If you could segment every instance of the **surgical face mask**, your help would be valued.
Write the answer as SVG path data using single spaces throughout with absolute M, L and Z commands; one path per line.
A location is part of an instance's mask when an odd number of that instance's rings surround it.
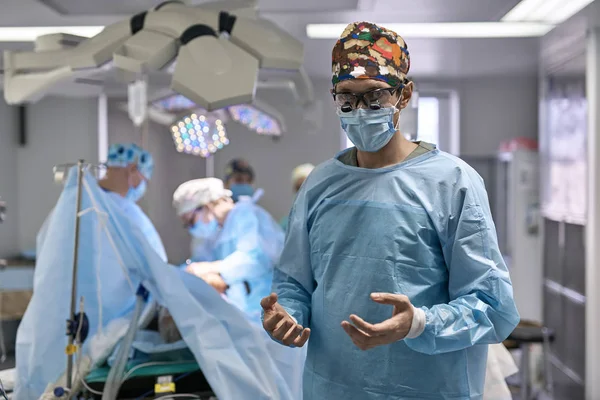
M 213 218 L 210 222 L 206 223 L 201 221 L 196 222 L 194 225 L 189 228 L 189 233 L 193 236 L 200 239 L 208 239 L 216 235 L 218 231 L 219 227 L 217 220 Z
M 349 138 L 360 151 L 369 152 L 377 152 L 387 145 L 396 132 L 393 119 L 398 109 L 394 106 L 374 110 L 361 108 L 346 112 L 342 112 L 339 108 L 337 111 L 342 127 Z
M 240 196 L 246 196 L 251 197 L 254 193 L 254 188 L 249 184 L 232 184 L 230 188 L 230 189 L 232 193 L 232 198 L 234 202 L 238 201 Z
M 143 179 L 137 187 L 130 186 L 127 193 L 125 197 L 130 200 L 134 202 L 138 202 L 144 195 L 146 191 L 147 186 L 146 185 L 146 181 L 144 180 Z

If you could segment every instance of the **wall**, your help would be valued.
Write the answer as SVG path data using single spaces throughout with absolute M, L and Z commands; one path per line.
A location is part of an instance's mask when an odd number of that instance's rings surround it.
M 4 102 L 0 100 L 0 196 L 7 204 L 6 221 L 0 224 L 0 258 L 11 256 L 17 251 L 19 238 L 18 234 L 19 228 L 18 213 L 18 187 L 17 164 L 17 151 L 18 141 L 17 134 L 18 130 L 17 119 L 17 109 L 9 106 Z
M 27 144 L 23 147 L 19 147 L 16 153 L 17 163 L 16 174 L 18 181 L 18 250 L 23 251 L 35 249 L 35 241 L 38 230 L 55 204 L 62 188 L 53 182 L 52 170 L 55 165 L 70 162 L 75 162 L 80 159 L 97 163 L 97 98 L 79 99 L 55 98 L 48 97 L 28 107 L 26 120 L 27 132 Z
M 467 78 L 452 80 L 417 80 L 417 89 L 425 95 L 446 94 L 451 91 L 455 91 L 459 94 L 460 108 L 460 156 L 487 157 L 496 155 L 501 142 L 517 137 L 537 138 L 538 130 L 538 81 L 536 76 L 499 76 L 497 77 Z M 440 116 L 440 141 L 443 145 L 449 142 L 448 138 L 449 130 L 444 128 L 444 122 L 451 123 L 445 110 Z
M 461 124 L 461 155 L 476 156 L 487 156 L 496 154 L 501 142 L 516 137 L 538 138 L 538 86 L 537 77 L 505 77 L 462 80 L 459 85 L 460 94 Z

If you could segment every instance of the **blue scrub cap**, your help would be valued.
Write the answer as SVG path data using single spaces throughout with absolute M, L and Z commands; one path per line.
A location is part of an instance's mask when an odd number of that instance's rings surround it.
M 152 155 L 134 143 L 129 143 L 125 144 L 114 144 L 109 147 L 108 154 L 108 159 L 106 163 L 107 167 L 126 167 L 127 165 L 135 163 L 139 171 L 147 180 L 151 179 L 154 167 Z

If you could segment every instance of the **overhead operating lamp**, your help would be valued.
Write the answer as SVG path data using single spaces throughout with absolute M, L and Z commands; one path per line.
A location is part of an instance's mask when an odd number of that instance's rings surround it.
M 182 118 L 171 126 L 171 132 L 177 152 L 179 152 L 206 158 L 220 150 L 230 143 L 229 142 L 224 122 L 214 113 L 209 113 L 205 111 L 201 111 Z
M 230 106 L 213 112 L 221 112 L 226 111 L 231 118 L 237 122 L 242 124 L 259 134 L 279 136 L 285 129 L 284 118 L 276 109 L 261 101 L 255 98 L 252 104 L 239 104 Z M 195 103 L 184 96 L 180 95 L 173 95 L 154 101 L 150 104 L 150 108 L 163 113 L 172 115 L 181 114 L 184 116 L 177 120 L 177 123 L 193 114 L 204 114 L 208 111 L 202 109 Z M 225 119 L 221 115 L 219 119 Z
M 284 130 L 283 121 L 283 117 L 273 108 L 255 99 L 254 104 L 244 104 L 229 106 L 228 111 L 232 119 L 245 126 L 250 130 L 262 135 L 271 136 L 280 136 Z
M 225 109 L 210 112 L 200 108 L 188 99 L 180 95 L 174 95 L 169 97 L 155 101 L 150 107 L 156 111 L 168 115 L 174 115 L 169 113 L 180 113 L 185 110 L 196 110 L 190 113 L 183 113 L 170 127 L 175 146 L 178 152 L 199 156 L 206 158 L 220 150 L 229 144 L 226 128 L 227 119 L 230 118 L 258 134 L 268 136 L 280 136 L 285 129 L 283 117 L 273 108 L 257 99 L 251 104 L 245 104 L 233 105 Z
M 175 122 L 183 115 L 188 116 L 195 112 L 202 107 L 183 95 L 177 94 L 159 95 L 149 103 L 148 116 L 155 122 L 160 124 L 169 126 Z M 234 118 L 238 122 L 246 124 L 240 120 L 242 115 L 251 115 L 254 119 L 251 120 L 247 118 L 248 124 L 260 117 L 262 122 L 258 123 L 264 128 L 259 132 L 255 129 L 249 128 L 261 134 L 279 135 L 285 131 L 285 124 L 283 116 L 280 115 L 277 110 L 262 102 L 255 97 L 250 106 L 238 104 L 223 108 L 222 110 L 228 110 L 229 114 L 236 110 Z M 256 90 L 280 90 L 285 91 L 290 94 L 294 101 L 302 106 L 307 106 L 313 103 L 312 90 L 312 84 L 299 83 L 302 87 L 302 92 L 307 92 L 301 94 L 295 81 L 288 79 L 280 79 L 276 80 L 258 81 L 256 84 Z M 267 120 L 273 121 L 270 128 L 265 126 Z
M 87 76 L 97 74 L 100 67 L 109 64 L 111 69 L 127 72 L 129 77 L 144 75 L 165 69 L 175 61 L 169 85 L 173 91 L 183 95 L 206 110 L 216 110 L 233 104 L 250 103 L 253 99 L 259 69 L 272 69 L 299 70 L 303 60 L 303 47 L 300 41 L 294 38 L 269 21 L 252 14 L 251 8 L 224 3 L 225 10 L 217 8 L 219 3 L 211 3 L 206 6 L 191 6 L 175 2 L 166 2 L 146 12 L 136 15 L 129 19 L 106 27 L 96 36 L 85 38 L 75 45 L 42 50 L 37 48 L 31 52 L 5 52 L 4 75 L 4 93 L 7 103 L 14 104 L 35 101 L 47 94 L 62 94 L 65 86 L 80 82 Z

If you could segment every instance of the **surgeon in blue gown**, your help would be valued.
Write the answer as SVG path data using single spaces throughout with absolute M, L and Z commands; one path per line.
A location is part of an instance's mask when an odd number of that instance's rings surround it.
M 235 204 L 231 198 L 232 192 L 224 187 L 223 182 L 215 177 L 188 181 L 179 186 L 173 196 L 173 205 L 184 224 L 194 239 L 203 241 L 201 247 L 203 261 L 191 263 L 187 268 L 188 272 L 202 278 L 218 290 L 225 287 L 227 299 L 247 314 L 251 320 L 260 321 L 260 299 L 270 293 L 273 266 L 278 260 L 283 247 L 284 233 L 273 218 L 263 209 L 249 199 L 241 199 Z
M 508 271 L 500 253 L 483 180 L 474 170 L 461 160 L 439 150 L 432 144 L 408 141 L 397 128 L 402 111 L 408 104 L 414 87 L 407 77 L 410 64 L 408 47 L 399 35 L 375 24 L 361 22 L 348 25 L 333 50 L 333 96 L 342 127 L 356 147 L 344 151 L 317 167 L 303 184 L 292 209 L 283 253 L 274 273 L 272 294 L 262 300 L 264 329 L 277 341 L 287 346 L 308 346 L 303 385 L 305 399 L 387 400 L 392 399 L 481 399 L 483 395 L 488 345 L 501 342 L 510 334 L 519 321 Z
M 146 193 L 147 186 L 152 176 L 154 168 L 154 163 L 152 155 L 135 144 L 114 144 L 109 147 L 108 158 L 106 162 L 107 170 L 103 179 L 99 181 L 99 185 L 118 206 L 134 221 L 144 234 L 149 242 L 165 262 L 167 258 L 165 248 L 159 235 L 149 218 L 137 204 Z
M 69 236 L 68 227 L 73 227 L 64 219 L 64 203 L 62 209 L 53 209 L 37 236 L 37 247 L 38 257 L 34 279 L 34 296 L 18 330 L 16 351 L 17 371 L 20 393 L 34 392 L 40 388 L 40 383 L 27 378 L 28 374 L 42 380 L 48 378 L 54 370 L 36 367 L 36 359 L 44 358 L 46 341 L 52 338 L 48 323 L 39 316 L 65 312 L 60 317 L 65 318 L 69 315 L 56 304 L 53 309 L 47 308 L 53 301 L 44 291 L 55 282 L 71 282 L 58 277 L 63 273 L 70 274 L 71 264 L 61 264 L 62 270 L 56 266 L 62 254 L 57 255 L 56 241 L 58 237 Z M 81 242 L 79 257 L 87 262 L 80 262 L 78 292 L 80 297 L 84 299 L 84 308 L 90 322 L 90 332 L 96 332 L 116 319 L 125 317 L 134 309 L 136 284 L 132 284 L 132 278 L 126 274 L 116 258 L 109 259 L 112 249 L 104 239 L 88 240 L 94 233 L 91 227 L 94 214 L 89 208 L 81 217 L 80 230 Z M 105 176 L 97 183 L 102 190 L 103 198 L 96 201 L 109 203 L 111 208 L 118 208 L 148 243 L 160 259 L 165 262 L 167 258 L 163 243 L 150 220 L 136 203 L 144 196 L 148 180 L 152 177 L 154 165 L 152 155 L 135 144 L 112 144 L 109 149 Z M 73 240 L 70 236 L 61 246 L 72 246 Z M 103 264 L 96 270 L 90 262 Z M 88 196 L 89 187 L 83 187 L 84 196 Z M 64 193 L 57 204 L 65 202 Z M 153 312 L 148 306 L 148 313 Z M 60 301 L 69 298 L 61 297 Z

